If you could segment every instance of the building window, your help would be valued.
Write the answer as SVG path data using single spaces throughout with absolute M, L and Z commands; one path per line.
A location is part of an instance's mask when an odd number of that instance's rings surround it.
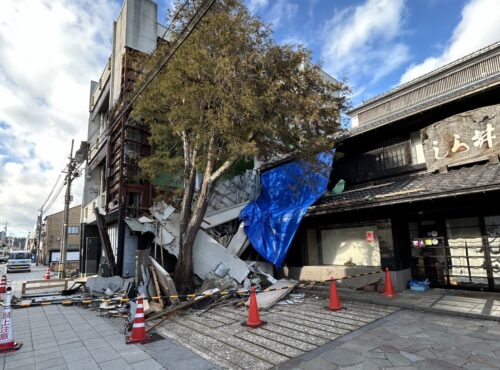
M 323 230 L 321 232 L 323 264 L 332 265 L 355 266 L 381 266 L 378 229 L 376 225 L 354 227 Z
M 78 234 L 79 232 L 79 226 L 68 226 L 68 234 Z

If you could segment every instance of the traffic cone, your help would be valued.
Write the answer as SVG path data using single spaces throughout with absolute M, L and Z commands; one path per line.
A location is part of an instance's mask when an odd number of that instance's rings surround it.
M 0 294 L 2 294 L 6 293 L 7 289 L 7 279 L 6 274 L 3 274 L 0 283 Z
M 136 311 L 133 324 L 132 330 L 130 336 L 126 337 L 126 344 L 141 343 L 145 343 L 151 340 L 150 336 L 146 333 L 145 328 L 144 308 L 143 303 L 143 298 L 138 296 L 137 301 Z
M 385 270 L 386 271 L 385 276 L 385 281 L 383 295 L 387 297 L 392 297 L 396 296 L 396 291 L 395 293 L 394 289 L 391 276 L 389 270 L 390 269 L 386 267 Z
M 255 291 L 255 287 L 252 287 L 251 290 L 249 308 L 247 321 L 242 323 L 243 326 L 247 326 L 252 328 L 256 328 L 262 325 L 266 324 L 266 322 L 261 320 L 260 319 L 256 296 Z
M 342 308 L 338 294 L 334 278 L 332 275 L 331 279 L 330 292 L 330 300 L 328 308 L 329 309 L 333 311 L 341 310 Z
M 7 289 L 7 279 L 6 274 L 3 274 L 0 283 L 0 301 L 2 301 L 4 300 Z
M 12 307 L 11 309 L 12 292 L 10 287 L 8 287 L 6 293 L 2 321 L 0 329 L 0 353 L 3 352 L 14 351 L 20 349 L 23 344 L 18 342 L 15 342 L 13 338 L 13 329 L 11 317 Z
M 46 280 L 50 280 L 51 274 L 50 269 L 48 266 L 47 268 L 43 279 Z

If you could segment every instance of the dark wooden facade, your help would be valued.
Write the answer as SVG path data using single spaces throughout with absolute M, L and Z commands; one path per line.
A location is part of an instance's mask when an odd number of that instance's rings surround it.
M 478 88 L 469 83 L 463 93 L 449 90 L 450 99 L 434 106 L 427 104 L 425 95 L 421 95 L 423 109 L 419 111 L 396 107 L 405 114 L 391 114 L 391 102 L 401 100 L 397 95 L 403 96 L 413 88 L 412 82 L 395 91 L 373 99 L 364 107 L 357 109 L 366 117 L 374 116 L 373 121 L 367 121 L 343 135 L 337 142 L 337 151 L 331 178 L 331 189 L 341 179 L 347 184 L 341 194 L 327 194 L 310 208 L 300 227 L 286 260 L 288 266 L 357 266 L 387 267 L 409 279 L 429 280 L 432 286 L 500 291 L 500 208 L 500 165 L 496 145 L 500 144 L 500 121 L 496 113 L 500 111 L 500 43 L 474 56 L 465 58 L 463 62 L 469 68 L 484 68 L 484 60 L 488 60 L 488 72 L 476 81 Z M 443 165 L 436 164 L 432 145 L 447 139 L 436 133 L 434 138 L 429 136 L 437 122 L 443 121 L 441 128 L 454 127 L 455 121 L 468 119 L 468 114 L 472 117 L 464 133 L 459 131 L 454 145 L 453 132 L 450 128 L 451 138 L 438 149 L 436 156 L 443 155 Z M 486 133 L 487 122 L 492 122 L 490 127 L 495 146 L 473 155 L 465 152 L 483 149 L 488 143 L 471 141 Z M 446 68 L 429 73 L 428 81 L 450 75 L 464 68 L 459 61 Z M 414 82 L 415 90 L 427 88 L 425 76 Z M 453 159 L 452 155 L 464 157 L 463 161 Z M 476 119 L 484 110 L 483 119 Z M 379 108 L 386 105 L 387 113 Z

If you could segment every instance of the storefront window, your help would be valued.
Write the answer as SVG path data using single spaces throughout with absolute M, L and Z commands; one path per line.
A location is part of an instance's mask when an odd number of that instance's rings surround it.
M 322 264 L 350 266 L 380 266 L 381 262 L 378 227 L 375 225 L 368 225 L 366 226 L 330 229 L 321 231 Z
M 468 218 L 446 219 L 446 225 L 448 240 L 449 252 L 451 263 L 449 267 L 450 271 L 450 283 L 453 285 L 464 283 L 474 283 L 487 284 L 487 271 L 485 268 L 485 259 L 481 233 L 479 223 L 479 217 L 470 217 Z
M 500 216 L 489 216 L 485 218 L 486 231 L 488 238 L 489 248 L 489 252 L 491 263 L 492 274 L 495 281 L 495 285 L 500 285 Z

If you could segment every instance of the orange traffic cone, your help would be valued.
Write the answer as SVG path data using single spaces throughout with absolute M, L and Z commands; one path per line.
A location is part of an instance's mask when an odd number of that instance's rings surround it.
M 6 274 L 3 274 L 0 283 L 0 294 L 2 294 L 6 293 L 7 289 L 7 279 Z
M 386 271 L 385 276 L 385 281 L 383 295 L 387 297 L 392 297 L 396 296 L 396 291 L 395 293 L 394 289 L 391 276 L 389 270 L 390 269 L 386 267 L 385 270 Z
M 50 269 L 48 266 L 47 268 L 43 279 L 46 280 L 50 280 L 51 274 Z
M 6 293 L 3 315 L 0 330 L 0 353 L 3 352 L 14 351 L 20 349 L 23 344 L 14 341 L 13 336 L 13 330 L 11 316 L 12 307 L 11 309 L 12 292 L 10 287 L 8 287 Z
M 130 336 L 126 337 L 126 344 L 141 343 L 145 343 L 151 340 L 150 336 L 146 333 L 145 328 L 144 308 L 143 303 L 143 299 L 141 296 L 137 298 L 136 304 L 137 302 L 136 310 L 132 330 Z
M 266 322 L 260 320 L 259 312 L 255 291 L 255 287 L 252 287 L 251 290 L 249 308 L 247 321 L 242 323 L 243 326 L 247 326 L 252 328 L 256 328 L 262 325 L 266 324 Z
M 341 305 L 336 286 L 335 281 L 333 276 L 331 277 L 330 294 L 330 302 L 328 308 L 333 311 L 340 310 L 342 309 L 342 305 Z

